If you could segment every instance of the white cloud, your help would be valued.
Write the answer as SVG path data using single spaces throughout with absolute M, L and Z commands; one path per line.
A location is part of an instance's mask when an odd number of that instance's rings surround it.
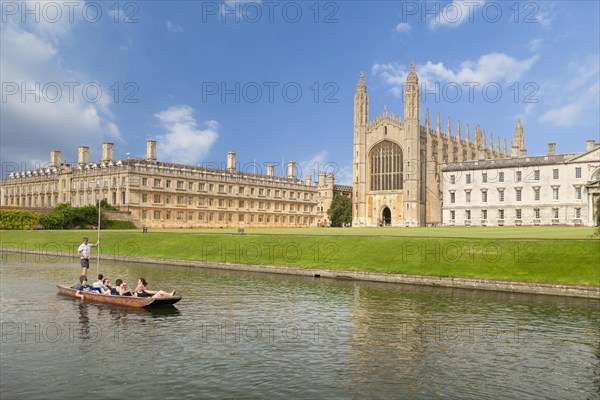
M 568 67 L 570 79 L 557 87 L 555 96 L 549 96 L 550 98 L 562 100 L 560 104 L 556 104 L 540 116 L 539 121 L 551 124 L 557 127 L 570 127 L 574 125 L 579 125 L 589 115 L 593 115 L 597 117 L 597 111 L 600 105 L 598 93 L 600 93 L 600 61 L 597 55 L 580 60 L 576 63 L 572 62 Z
M 429 61 L 423 65 L 417 65 L 415 69 L 419 77 L 419 84 L 428 90 L 436 88 L 436 83 L 444 83 L 453 82 L 459 85 L 476 83 L 482 86 L 491 83 L 512 83 L 518 81 L 532 66 L 538 59 L 537 55 L 521 61 L 502 53 L 491 53 L 482 56 L 476 61 L 469 60 L 462 62 L 458 68 L 454 70 L 446 67 L 443 63 L 434 63 Z M 402 97 L 409 68 L 402 65 L 388 63 L 386 64 L 374 64 L 371 71 L 388 85 L 391 92 L 397 97 Z
M 532 20 L 535 21 L 545 28 L 549 27 L 552 23 L 554 19 L 554 15 L 552 11 L 552 9 L 548 9 L 544 10 L 537 10 L 531 17 Z
M 183 27 L 177 24 L 175 24 L 169 20 L 167 20 L 166 23 L 166 29 L 171 32 L 176 33 L 184 32 L 183 31 Z
M 158 150 L 161 154 L 161 159 L 177 163 L 188 164 L 196 164 L 203 160 L 218 137 L 217 129 L 219 125 L 217 121 L 211 120 L 204 123 L 208 128 L 204 130 L 198 129 L 198 124 L 193 115 L 194 110 L 190 107 L 185 105 L 171 107 L 154 115 L 159 121 L 161 125 L 166 132 L 157 136 Z
M 473 1 L 455 0 L 441 8 L 440 12 L 434 16 L 430 16 L 428 24 L 430 29 L 436 29 L 442 27 L 456 28 L 466 22 L 473 22 L 476 14 L 476 10 L 485 4 L 485 0 Z M 427 7 L 427 3 L 422 3 L 422 7 Z M 436 6 L 440 4 L 439 2 L 432 3 Z
M 396 33 L 407 34 L 411 31 L 412 27 L 409 23 L 405 22 L 402 22 L 398 23 L 394 29 L 394 30 Z
M 76 21 L 70 22 L 67 17 L 57 23 L 23 24 L 18 19 L 10 18 L 1 26 L 0 43 L 2 50 L 0 65 L 2 73 L 3 96 L 0 114 L 2 137 L 2 147 L 0 153 L 3 161 L 29 162 L 36 160 L 47 160 L 50 149 L 62 150 L 64 159 L 75 160 L 78 145 L 87 145 L 99 154 L 100 143 L 107 138 L 111 140 L 122 140 L 118 127 L 112 120 L 110 91 L 87 77 L 85 72 L 72 70 L 60 51 L 62 42 L 72 39 Z M 90 96 L 86 98 L 82 88 L 87 84 L 91 84 Z M 94 88 L 99 89 L 98 95 L 94 94 Z
M 529 41 L 528 46 L 530 52 L 535 52 L 540 48 L 542 44 L 542 40 L 540 39 L 531 39 L 533 40 Z

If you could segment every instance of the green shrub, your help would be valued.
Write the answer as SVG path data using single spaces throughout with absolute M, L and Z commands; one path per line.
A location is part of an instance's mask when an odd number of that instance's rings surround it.
M 5 230 L 28 230 L 38 224 L 40 220 L 40 216 L 38 214 L 34 214 L 21 210 L 0 210 L 0 229 Z
M 86 207 L 75 208 L 67 204 L 59 204 L 48 214 L 42 216 L 40 220 L 41 224 L 47 229 L 68 229 L 76 227 L 86 228 L 91 225 L 98 225 L 98 208 L 94 206 L 84 206 Z M 101 224 L 106 222 L 101 215 Z

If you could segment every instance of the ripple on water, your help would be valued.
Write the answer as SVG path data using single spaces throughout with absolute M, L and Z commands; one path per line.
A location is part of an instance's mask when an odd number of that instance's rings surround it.
M 0 296 L 4 337 L 0 350 L 2 382 L 0 397 L 14 399 L 73 397 L 76 392 L 99 398 L 120 398 L 126 395 L 141 395 L 164 399 L 257 398 L 416 398 L 471 398 L 476 399 L 517 398 L 521 399 L 548 398 L 574 399 L 599 397 L 596 389 L 600 372 L 599 317 L 598 302 L 530 296 L 285 276 L 120 263 L 104 263 L 101 270 L 111 277 L 124 277 L 132 281 L 143 275 L 155 289 L 177 289 L 184 299 L 174 307 L 155 311 L 137 310 L 87 303 L 57 295 L 53 280 L 65 282 L 76 279 L 72 264 L 38 264 L 26 267 L 9 259 L 2 267 Z M 29 330 L 23 335 L 10 329 L 20 329 L 22 323 Z M 36 385 L 27 384 L 35 375 Z

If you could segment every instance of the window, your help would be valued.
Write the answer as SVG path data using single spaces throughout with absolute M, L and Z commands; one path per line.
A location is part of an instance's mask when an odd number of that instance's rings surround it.
M 516 189 L 516 201 L 522 201 L 522 189 Z
M 160 187 L 161 185 L 161 179 L 154 179 L 153 186 L 156 187 Z
M 482 202 L 485 202 L 483 203 L 487 202 L 487 191 L 482 191 Z
M 188 182 L 188 190 L 193 190 L 193 182 Z
M 555 187 L 554 189 L 553 187 L 553 200 L 558 200 L 559 198 L 559 188 Z
M 471 202 L 471 191 L 465 191 L 466 202 L 469 203 Z
M 481 211 L 481 217 L 483 220 L 487 220 L 487 215 L 488 217 L 487 209 L 486 211 L 485 209 Z
M 455 210 L 450 210 L 450 220 L 455 220 Z
M 171 202 L 171 197 L 169 196 L 165 196 L 165 204 L 170 204 Z
M 558 178 L 559 180 L 559 169 L 553 169 L 553 179 L 557 180 Z
M 455 192 L 450 192 L 450 203 L 455 203 Z
M 455 175 L 450 175 L 450 182 L 451 184 L 455 184 L 455 180 L 456 182 L 455 177 L 456 179 Z
M 176 188 L 179 189 L 184 189 L 184 181 L 177 181 L 176 184 Z
M 238 206 L 239 208 L 243 208 L 244 206 L 244 200 L 239 200 L 238 202 Z
M 218 184 L 218 192 L 221 193 L 225 193 L 225 186 L 220 184 L 219 186 Z
M 146 203 L 147 201 L 147 194 L 142 194 L 142 203 Z
M 516 219 L 522 219 L 522 211 L 523 210 L 519 209 L 514 210 L 516 211 Z
M 182 196 L 177 196 L 177 204 L 180 205 L 184 203 L 184 197 Z
M 487 183 L 487 173 L 482 173 L 482 181 L 483 183 Z
M 142 178 L 142 186 L 147 186 L 148 179 L 146 178 Z
M 170 188 L 171 186 L 171 180 L 166 180 L 165 188 L 166 186 L 166 188 Z
M 198 213 L 198 220 L 204 220 L 204 213 Z
M 171 211 L 166 211 L 165 214 L 165 219 L 169 220 L 170 218 L 171 220 Z
M 577 186 L 576 188 L 575 186 L 575 196 L 577 200 L 581 200 L 582 196 L 581 186 Z
M 499 172 L 499 182 L 504 182 L 504 172 Z
M 241 185 L 238 189 L 238 194 L 244 194 L 245 192 L 245 188 L 242 186 Z
M 401 190 L 403 187 L 403 155 L 400 146 L 390 141 L 383 141 L 375 146 L 370 153 L 370 190 L 374 191 L 389 190 Z
M 224 199 L 218 199 L 218 205 L 219 207 L 223 207 L 225 206 L 224 201 Z
M 500 192 L 498 193 L 499 197 L 499 202 L 504 202 L 504 191 L 503 189 L 498 191 Z
M 214 189 L 214 185 L 213 184 L 209 184 L 208 189 L 210 192 L 213 192 Z
M 264 190 L 265 189 L 261 188 L 259 190 L 259 196 L 264 196 Z
M 161 195 L 154 195 L 154 203 L 161 203 Z
M 179 220 L 183 220 L 184 213 L 180 211 L 179 210 L 176 214 L 176 219 Z
M 469 220 L 471 219 L 471 210 L 467 210 L 465 211 L 466 219 Z
M 575 177 L 577 178 L 581 178 L 582 174 L 582 170 L 581 167 L 576 167 L 575 170 Z
M 541 170 L 538 169 L 534 170 L 534 179 L 535 181 L 539 181 L 540 179 L 540 171 Z
M 553 211 L 553 218 L 558 219 L 559 217 L 559 210 L 558 208 L 554 208 Z
M 198 185 L 198 190 L 200 191 L 204 191 L 205 189 L 205 183 L 199 182 Z
M 534 192 L 534 201 L 539 201 L 540 199 L 540 188 L 533 188 Z
M 539 208 L 535 208 L 534 211 L 534 218 L 536 219 L 540 219 L 540 210 Z
M 515 182 L 521 182 L 522 180 L 522 171 L 516 171 Z
M 154 211 L 154 219 L 160 219 L 161 217 L 161 211 Z
M 471 174 L 469 173 L 467 174 L 466 175 L 466 183 L 469 184 L 471 183 Z
M 581 208 L 575 208 L 575 218 L 581 218 Z
M 238 221 L 240 222 L 244 222 L 244 214 L 239 214 L 238 217 Z
M 503 209 L 499 209 L 498 212 L 498 218 L 500 219 L 504 219 L 504 211 Z

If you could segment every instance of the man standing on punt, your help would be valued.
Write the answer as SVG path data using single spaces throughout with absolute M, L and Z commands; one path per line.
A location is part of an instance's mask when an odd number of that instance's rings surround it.
M 79 246 L 77 254 L 80 258 L 81 268 L 82 266 L 82 271 L 81 275 L 87 275 L 87 273 L 89 266 L 90 251 L 92 247 L 96 247 L 100 244 L 98 242 L 95 244 L 89 244 L 88 241 L 89 240 L 87 236 L 83 236 L 83 243 Z

